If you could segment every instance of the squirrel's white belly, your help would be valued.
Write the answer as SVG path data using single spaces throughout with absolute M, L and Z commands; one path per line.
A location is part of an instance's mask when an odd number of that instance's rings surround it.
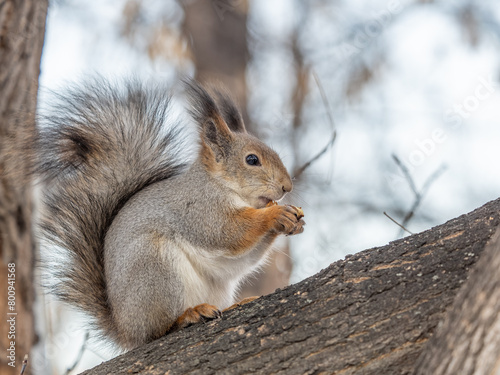
M 175 254 L 175 259 L 169 259 L 177 264 L 175 268 L 184 287 L 184 308 L 192 307 L 204 303 L 212 304 L 222 310 L 232 305 L 235 301 L 235 295 L 240 282 L 250 273 L 259 267 L 260 261 L 256 260 L 254 256 L 246 256 L 238 258 L 223 256 L 224 252 L 221 250 L 213 250 L 209 252 L 195 247 L 183 239 L 176 239 L 175 242 L 170 244 L 179 248 L 180 251 L 171 251 L 172 249 L 166 250 L 171 254 Z
M 215 305 L 221 310 L 233 304 L 234 296 L 237 286 L 239 280 L 233 280 L 218 274 L 217 270 L 210 267 L 216 260 L 206 256 L 206 254 L 201 254 L 200 250 L 194 247 L 184 240 L 176 240 L 173 246 L 178 247 L 180 251 L 171 251 L 172 249 L 167 250 L 170 254 L 174 254 L 175 258 L 170 260 L 176 263 L 175 269 L 182 284 L 184 289 L 183 298 L 184 309 L 204 303 Z

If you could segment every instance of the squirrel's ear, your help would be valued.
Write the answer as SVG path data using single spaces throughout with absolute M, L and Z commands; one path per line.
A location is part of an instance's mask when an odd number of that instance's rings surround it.
M 224 119 L 231 131 L 236 132 L 246 133 L 246 129 L 240 112 L 229 94 L 224 90 L 217 88 L 214 92 L 218 106 L 221 112 Z
M 214 100 L 202 86 L 194 81 L 184 81 L 188 92 L 191 105 L 191 114 L 197 122 L 199 127 L 202 146 L 207 146 L 213 153 L 216 161 L 219 161 L 227 155 L 233 143 L 233 137 L 232 133 Z

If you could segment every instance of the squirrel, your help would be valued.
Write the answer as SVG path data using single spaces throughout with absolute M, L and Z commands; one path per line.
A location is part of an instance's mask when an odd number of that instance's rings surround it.
M 36 144 L 37 156 L 36 171 L 45 184 L 40 227 L 47 242 L 61 251 L 63 256 L 51 273 L 56 279 L 53 291 L 60 299 L 74 305 L 90 315 L 92 326 L 103 336 L 124 350 L 129 350 L 191 324 L 220 316 L 222 311 L 235 304 L 235 295 L 242 280 L 257 270 L 264 260 L 274 239 L 280 234 L 293 235 L 301 233 L 305 224 L 301 208 L 275 203 L 292 190 L 292 180 L 277 153 L 255 137 L 247 133 L 240 113 L 230 96 L 223 89 L 205 87 L 193 80 L 183 80 L 191 107 L 189 111 L 198 128 L 199 148 L 190 162 L 179 160 L 178 154 L 185 148 L 186 137 L 182 126 L 170 118 L 171 98 L 163 85 L 142 83 L 134 79 L 111 83 L 102 78 L 95 78 L 86 83 L 70 87 L 67 92 L 58 95 L 53 111 L 40 118 Z

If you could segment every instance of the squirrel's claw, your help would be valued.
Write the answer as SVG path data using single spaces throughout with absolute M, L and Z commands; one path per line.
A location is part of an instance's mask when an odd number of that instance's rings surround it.
M 285 235 L 288 236 L 299 234 L 303 232 L 304 230 L 304 228 L 303 228 L 306 224 L 304 220 L 302 219 L 300 219 L 295 226 L 292 231 Z

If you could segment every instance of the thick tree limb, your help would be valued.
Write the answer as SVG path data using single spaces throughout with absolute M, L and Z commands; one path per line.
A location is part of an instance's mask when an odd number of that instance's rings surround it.
M 468 270 L 475 262 L 500 222 L 500 198 L 474 211 L 427 231 L 391 243 L 383 247 L 363 251 L 333 264 L 313 277 L 264 297 L 240 308 L 227 312 L 222 319 L 190 327 L 132 351 L 90 370 L 86 374 L 133 373 L 149 374 L 170 373 L 228 374 L 252 372 L 298 374 L 312 373 L 357 374 L 408 374 L 412 372 L 417 359 L 466 278 Z
M 496 375 L 500 374 L 500 228 L 499 228 L 471 273 L 469 280 L 460 291 L 444 321 L 427 345 L 418 362 L 416 374 L 424 375 L 429 374 L 446 374 L 450 375 L 461 374 L 489 374 Z

